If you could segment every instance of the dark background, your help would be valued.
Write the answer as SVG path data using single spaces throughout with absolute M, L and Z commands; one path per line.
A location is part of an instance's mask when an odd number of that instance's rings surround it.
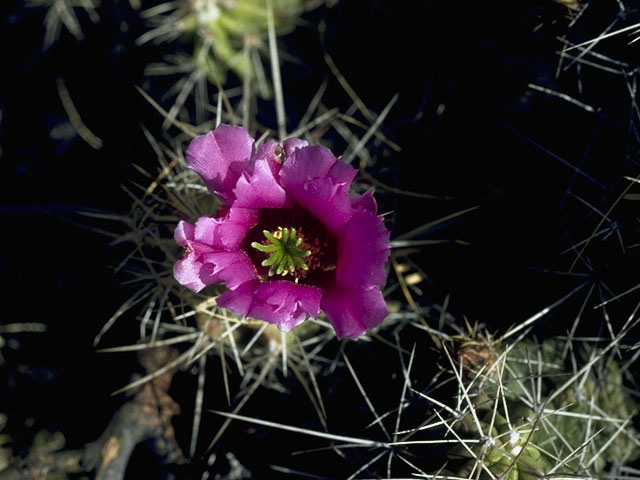
M 637 2 L 628 2 L 624 19 L 615 0 L 594 2 L 569 31 L 568 9 L 550 0 L 533 2 L 409 2 L 373 1 L 342 2 L 306 13 L 306 23 L 281 41 L 281 47 L 301 58 L 301 63 L 286 63 L 282 69 L 290 127 L 295 126 L 324 77 L 330 81 L 324 104 L 346 110 L 351 102 L 322 60 L 326 51 L 371 111 L 380 112 L 397 91 L 400 97 L 381 129 L 403 149 L 392 154 L 373 144 L 370 151 L 381 156 L 369 171 L 390 187 L 443 197 L 432 201 L 380 190 L 376 196 L 394 237 L 425 223 L 474 205 L 481 208 L 417 239 L 460 239 L 472 246 L 447 244 L 423 248 L 411 258 L 427 275 L 420 304 L 440 303 L 450 293 L 450 311 L 503 330 L 558 300 L 583 282 L 596 282 L 591 308 L 612 295 L 634 286 L 637 278 L 638 204 L 623 199 L 612 213 L 625 250 L 616 234 L 594 241 L 574 270 L 585 277 L 566 274 L 576 254 L 562 252 L 589 236 L 604 213 L 628 185 L 623 176 L 638 176 L 638 113 L 623 77 L 590 66 L 572 67 L 556 78 L 561 35 L 575 42 L 591 39 L 618 17 L 617 29 L 640 21 Z M 28 448 L 31 436 L 41 428 L 63 431 L 71 448 L 97 437 L 122 399 L 108 394 L 126 383 L 136 362 L 132 355 L 97 355 L 92 346 L 94 335 L 130 293 L 112 273 L 124 250 L 109 247 L 109 239 L 89 228 L 102 226 L 75 213 L 78 209 L 125 213 L 132 201 L 119 186 L 138 176 L 131 163 L 156 171 L 155 155 L 142 134 L 142 124 L 161 140 L 161 119 L 133 87 L 142 84 L 154 98 L 161 98 L 163 84 L 144 78 L 145 65 L 185 46 L 180 44 L 134 46 L 146 27 L 127 1 L 102 1 L 96 25 L 78 8 L 85 39 L 77 42 L 66 30 L 51 48 L 43 51 L 44 11 L 15 0 L 2 1 L 0 100 L 0 192 L 2 305 L 0 323 L 41 322 L 48 326 L 48 333 L 18 334 L 1 351 L 5 361 L 0 366 L 0 411 L 8 415 L 17 450 Z M 62 77 L 85 124 L 105 142 L 97 151 L 71 132 L 66 139 L 52 139 L 52 130 L 70 128 L 56 89 L 56 79 Z M 265 450 L 259 436 L 243 453 L 230 440 L 220 448 L 232 450 L 259 479 L 265 463 L 303 465 L 315 458 L 289 459 L 287 449 Z M 538 336 L 566 333 L 585 297 L 581 292 L 537 324 Z M 624 34 L 600 43 L 595 50 L 637 68 L 639 43 L 628 45 L 630 37 Z M 598 109 L 595 113 L 527 87 L 531 83 L 562 92 Z M 257 121 L 274 129 L 275 115 L 272 103 L 260 100 Z M 589 310 L 583 322 L 585 335 L 601 331 L 602 313 Z M 124 344 L 135 341 L 136 330 L 124 325 L 111 343 Z M 627 316 L 638 297 L 631 295 L 610 308 Z M 288 412 L 295 399 L 264 395 Z M 188 425 L 177 426 L 182 441 L 188 443 Z M 358 350 L 364 362 L 375 360 L 364 347 Z M 286 423 L 303 424 L 291 414 Z M 177 379 L 187 388 L 192 379 Z M 105 231 L 119 227 L 106 223 Z

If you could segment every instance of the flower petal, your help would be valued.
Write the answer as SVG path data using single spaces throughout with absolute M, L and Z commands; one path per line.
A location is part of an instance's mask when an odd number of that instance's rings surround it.
M 202 217 L 196 222 L 194 236 L 195 240 L 218 249 L 231 250 L 237 248 L 239 244 L 248 232 L 256 223 L 258 219 L 258 212 L 255 210 L 235 207 L 235 203 L 225 216 L 220 218 L 206 217 Z
M 291 157 L 284 164 L 280 172 L 281 184 L 291 195 L 295 201 L 314 215 L 329 229 L 336 232 L 347 223 L 352 213 L 351 201 L 347 192 L 351 182 L 356 174 L 356 170 L 344 163 L 339 161 L 329 150 L 321 146 L 314 146 L 300 148 L 294 151 Z
M 340 238 L 336 275 L 338 283 L 346 286 L 359 285 L 365 288 L 384 284 L 386 276 L 384 266 L 389 254 L 389 232 L 384 226 L 381 218 L 365 210 L 358 210 L 346 225 Z
M 186 252 L 183 258 L 175 263 L 173 269 L 174 276 L 178 282 L 197 293 L 209 284 L 214 282 L 203 279 L 201 275 L 201 270 L 203 265 L 202 258 L 203 255 L 212 251 L 211 247 L 195 240 L 194 238 L 196 227 L 188 222 L 180 221 L 174 233 L 174 237 L 177 243 L 186 248 Z
M 225 308 L 239 315 L 246 317 L 248 316 L 254 301 L 253 295 L 254 291 L 260 283 L 258 280 L 250 281 L 238 286 L 235 290 L 228 290 L 216 298 L 216 302 L 218 306 Z
M 278 143 L 272 140 L 261 143 L 256 152 L 254 156 L 254 160 L 262 160 L 266 161 L 274 177 L 277 176 L 282 166 L 282 164 L 276 155 L 276 150 L 278 147 Z
M 256 281 L 241 284 L 237 289 L 228 291 L 217 298 L 218 305 L 244 316 L 260 319 L 277 325 L 281 331 L 288 332 L 309 317 L 316 317 L 319 312 L 322 292 L 319 288 L 296 284 L 289 281 L 279 281 L 263 283 Z
M 375 200 L 371 191 L 367 191 L 361 195 L 353 194 L 355 193 L 350 194 L 351 203 L 353 208 L 360 210 L 365 210 L 375 214 L 377 213 L 377 204 Z
M 173 267 L 173 274 L 175 279 L 184 286 L 197 293 L 207 286 L 200 277 L 200 271 L 202 267 L 202 262 L 198 259 L 196 255 L 188 254 L 182 259 L 176 262 Z
M 217 304 L 241 315 L 257 318 L 277 325 L 280 330 L 287 332 L 310 317 L 316 317 L 322 307 L 340 337 L 356 338 L 383 321 L 387 314 L 386 306 L 379 287 L 385 280 L 384 266 L 389 254 L 389 233 L 376 213 L 377 205 L 370 191 L 361 195 L 349 194 L 348 190 L 357 172 L 349 165 L 342 162 L 327 149 L 320 146 L 311 147 L 301 139 L 289 139 L 283 142 L 284 160 L 276 142 L 263 142 L 255 152 L 254 141 L 243 128 L 222 125 L 212 132 L 196 138 L 187 150 L 187 159 L 190 167 L 201 175 L 209 189 L 225 200 L 216 217 L 202 217 L 194 224 L 180 221 L 174 234 L 175 241 L 186 248 L 186 255 L 174 265 L 175 279 L 195 292 L 212 283 L 224 284 L 229 289 L 217 298 Z M 331 239 L 329 261 L 336 268 L 319 280 L 315 277 L 304 277 L 308 284 L 299 284 L 276 277 L 263 282 L 258 275 L 258 265 L 245 249 L 253 228 L 259 223 L 277 223 L 292 212 L 315 219 L 302 225 L 311 232 L 323 231 Z
M 200 274 L 202 281 L 207 284 L 223 282 L 229 289 L 233 289 L 244 283 L 258 278 L 258 275 L 250 259 L 244 251 L 236 250 L 238 251 L 216 251 L 204 254 L 202 260 L 203 265 Z
M 290 158 L 294 151 L 300 148 L 308 146 L 308 142 L 304 140 L 296 138 L 291 138 L 281 142 L 284 149 L 286 158 Z
M 202 217 L 193 225 L 183 221 L 179 222 L 174 234 L 176 241 L 187 249 L 186 255 L 174 265 L 174 275 L 178 282 L 196 292 L 201 291 L 208 284 L 223 282 L 230 288 L 258 277 L 254 266 L 245 252 L 237 248 L 251 227 L 255 225 L 259 214 L 255 210 L 232 207 L 224 218 Z
M 181 220 L 176 227 L 174 234 L 174 238 L 176 242 L 181 246 L 186 246 L 186 241 L 194 239 L 194 233 L 195 229 L 194 225 L 188 222 Z
M 214 280 L 208 281 L 208 279 L 202 277 L 203 255 L 212 251 L 211 247 L 192 240 L 186 240 L 184 244 L 187 250 L 185 256 L 175 264 L 173 270 L 174 276 L 178 282 L 197 293 L 206 286 L 214 282 Z
M 252 173 L 245 172 L 239 178 L 234 190 L 235 197 L 234 206 L 248 208 L 282 208 L 290 201 L 283 187 L 279 184 L 277 175 L 281 167 L 275 156 L 275 149 L 278 144 L 272 141 L 261 145 L 254 157 L 255 161 Z
M 368 330 L 380 324 L 387 316 L 386 304 L 379 288 L 375 287 L 368 289 L 352 289 L 341 287 L 325 291 L 322 298 L 321 307 L 334 327 L 338 338 L 357 338 Z
M 205 135 L 199 136 L 194 139 L 187 150 L 186 155 L 189 167 L 198 173 L 203 179 L 209 190 L 219 195 L 229 203 L 233 202 L 233 189 L 242 171 L 246 169 L 251 161 L 254 141 L 245 129 L 222 124 L 217 128 Z

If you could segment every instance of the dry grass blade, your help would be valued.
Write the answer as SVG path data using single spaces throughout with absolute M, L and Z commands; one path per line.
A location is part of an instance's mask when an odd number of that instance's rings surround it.
M 362 385 L 345 352 L 342 350 L 341 352 L 342 356 L 357 387 L 364 399 L 367 405 L 371 412 L 374 416 L 375 420 L 373 423 L 377 423 L 380 427 L 388 440 L 392 439 L 389 433 L 384 425 L 381 420 Z
M 572 449 L 568 443 L 567 445 L 571 451 L 566 457 L 562 459 L 552 467 L 548 473 L 549 475 L 553 475 L 555 471 L 567 464 L 570 460 L 576 457 L 578 453 L 582 452 L 586 453 L 588 449 L 587 448 L 591 443 L 596 436 L 601 433 L 605 429 L 601 429 L 593 434 L 586 440 L 576 449 Z
M 563 384 L 551 393 L 547 399 L 547 403 L 551 401 L 561 394 L 565 390 L 571 386 L 574 382 L 591 369 L 592 366 L 602 359 L 607 352 L 617 346 L 620 341 L 627 335 L 630 330 L 640 322 L 640 318 L 633 321 L 634 314 L 627 321 L 618 335 L 612 340 L 605 347 L 570 378 Z
M 287 366 L 288 366 L 287 357 L 288 348 L 287 345 L 286 334 L 281 331 L 280 333 L 280 337 L 282 365 L 282 369 L 284 377 L 287 377 L 288 373 Z
M 315 410 L 324 430 L 328 432 L 328 426 L 326 422 L 326 415 L 323 408 L 321 408 L 318 401 L 309 387 L 308 383 L 296 365 L 294 361 L 289 361 L 289 366 L 291 370 L 302 386 L 310 400 L 314 409 Z
M 298 350 L 302 356 L 304 365 L 306 366 L 316 397 L 317 402 L 319 406 L 321 413 L 322 420 L 326 423 L 327 418 L 327 414 L 325 408 L 323 400 L 316 378 L 315 374 L 309 360 L 309 357 L 297 334 L 293 332 L 294 337 L 298 346 Z
M 565 53 L 569 51 L 596 43 L 604 39 L 632 30 L 640 28 L 640 23 L 638 23 L 633 25 L 622 28 L 599 36 L 595 38 L 572 46 L 564 49 L 562 52 Z
M 110 329 L 118 318 L 135 305 L 154 292 L 152 284 L 148 284 L 137 291 L 123 303 L 123 304 L 108 320 L 94 339 L 93 346 L 97 346 L 106 332 Z
M 446 195 L 444 196 L 416 192 L 403 189 L 389 185 L 379 180 L 367 172 L 361 170 L 360 174 L 371 183 L 371 184 L 380 189 L 386 191 L 399 195 L 416 198 L 435 200 L 451 200 L 455 197 Z
M 241 104 L 242 108 L 242 125 L 246 130 L 250 130 L 250 117 L 251 95 L 251 77 L 248 75 L 244 75 L 242 85 L 243 91 Z M 248 36 L 245 33 L 243 41 L 243 55 L 244 69 L 248 72 L 250 68 L 250 49 Z
M 578 253 L 576 257 L 572 263 L 568 271 L 571 272 L 584 253 L 595 233 L 599 231 L 604 222 L 608 220 L 610 215 L 614 209 L 625 196 L 629 191 L 636 181 L 640 181 L 640 176 L 638 176 L 623 191 L 616 199 L 604 215 L 600 220 L 594 229 L 592 234 L 587 242 L 583 246 Z
M 475 408 L 468 394 L 468 390 L 473 386 L 473 381 L 466 387 L 457 368 L 447 348 L 443 348 L 444 351 L 452 367 L 454 373 L 458 382 L 460 389 L 468 405 L 477 429 L 481 436 L 484 436 L 483 430 Z M 486 367 L 484 364 L 476 376 L 479 377 Z
M 314 95 L 301 119 L 297 129 L 292 135 L 293 137 L 301 135 L 303 130 L 309 130 L 304 128 L 309 122 L 312 116 L 316 110 L 327 88 L 328 84 L 327 80 L 325 79 L 320 86 Z
M 604 191 L 608 191 L 608 187 L 597 179 L 592 175 L 584 171 L 563 158 L 559 155 L 544 146 L 528 136 L 509 125 L 503 124 L 503 126 L 506 130 L 511 132 L 529 144 L 534 146 L 542 151 L 550 157 L 556 160 L 577 174 L 586 179 Z
M 235 339 L 232 333 L 237 327 L 238 329 L 238 324 L 232 329 L 229 324 L 226 310 L 223 310 L 224 321 L 225 329 L 225 333 L 228 337 L 229 341 L 233 354 L 234 359 L 240 375 L 244 375 L 244 369 L 240 357 L 239 351 L 237 347 Z
M 307 472 L 305 472 L 278 465 L 270 465 L 269 468 L 277 472 L 283 473 L 287 475 L 293 475 L 297 476 L 291 478 L 307 478 L 321 480 L 331 480 L 326 477 Z
M 231 400 L 229 383 L 228 378 L 226 358 L 224 348 L 224 342 L 219 342 L 218 347 L 218 355 L 220 359 L 221 370 L 223 378 L 223 382 L 225 391 L 225 395 L 227 400 L 227 405 L 231 406 Z
M 206 364 L 207 356 L 202 356 L 199 361 L 198 370 L 198 382 L 195 400 L 194 414 L 192 428 L 192 433 L 190 441 L 189 455 L 192 459 L 195 453 L 201 420 L 202 417 L 203 405 L 204 390 L 206 374 Z
M 221 411 L 210 410 L 211 413 L 223 416 L 228 418 L 280 429 L 328 439 L 336 441 L 345 442 L 355 445 L 365 447 L 378 447 L 387 448 L 387 443 L 359 438 L 332 434 L 325 432 L 321 432 L 293 426 L 235 414 Z
M 397 152 L 402 151 L 402 148 L 397 144 L 388 138 L 379 130 L 375 130 L 373 135 L 393 150 Z M 366 131 L 370 127 L 366 124 L 350 116 L 343 113 L 338 113 L 337 117 L 345 122 L 361 128 Z
M 409 361 L 408 367 L 403 369 L 403 373 L 404 379 L 403 386 L 400 398 L 393 437 L 393 442 L 397 441 L 397 437 L 400 426 L 407 389 L 410 388 L 410 376 L 413 364 L 415 353 L 416 344 L 414 343 L 412 348 L 411 355 Z M 402 354 L 400 351 L 400 357 L 402 360 Z
M 543 309 L 516 326 L 513 327 L 506 332 L 500 339 L 504 340 L 508 338 L 520 331 L 527 328 L 538 320 L 543 317 L 555 308 L 564 302 L 587 285 L 589 282 L 585 282 L 572 290 L 567 294 L 552 304 Z
M 372 123 L 375 121 L 375 115 L 369 110 L 344 77 L 329 54 L 325 54 L 325 61 L 345 91 L 368 121 Z
M 136 85 L 135 88 L 155 110 L 159 112 L 166 120 L 177 127 L 192 138 L 198 137 L 198 132 L 195 131 L 192 126 L 179 121 L 172 118 L 170 114 L 165 110 L 151 97 L 146 93 L 143 89 Z
M 439 348 L 442 346 L 440 341 L 422 315 L 418 306 L 415 302 L 403 274 L 400 270 L 395 254 L 391 251 L 390 257 L 391 263 L 399 282 L 402 291 L 409 304 L 416 314 L 418 320 L 427 330 L 435 345 Z
M 0 325 L 0 334 L 30 333 L 39 333 L 47 331 L 47 325 L 45 324 L 30 322 L 23 323 L 22 321 L 18 323 L 13 323 L 2 325 Z
M 366 133 L 362 137 L 352 150 L 343 156 L 342 160 L 346 163 L 350 164 L 353 160 L 361 151 L 375 133 L 380 127 L 393 106 L 399 98 L 399 94 L 396 93 L 377 117 Z M 361 162 L 360 168 L 363 169 L 366 167 L 366 163 Z
M 496 476 L 489 469 L 477 456 L 473 451 L 467 444 L 440 414 L 436 409 L 435 413 L 446 428 L 448 432 L 452 434 L 455 438 L 457 443 L 461 445 L 476 461 L 476 469 L 478 465 L 489 475 L 492 480 L 497 480 Z
M 236 413 L 242 409 L 242 408 L 264 380 L 269 372 L 271 371 L 280 352 L 276 349 L 271 355 L 268 361 L 262 369 L 258 377 L 235 407 L 232 413 L 228 413 L 212 411 L 212 413 L 217 413 L 228 417 L 227 419 L 220 428 L 209 445 L 207 450 L 211 450 L 228 427 Z
M 82 120 L 81 117 L 72 100 L 63 78 L 60 77 L 56 79 L 56 84 L 59 97 L 71 123 L 80 137 L 94 149 L 101 149 L 103 145 L 103 141 L 90 130 Z
M 266 322 L 263 323 L 263 324 L 252 337 L 247 343 L 240 354 L 241 357 L 244 357 L 246 353 L 250 351 L 252 349 L 251 348 L 264 332 L 268 327 L 270 325 Z
M 192 353 L 192 351 L 197 344 L 172 361 L 155 371 L 113 392 L 111 395 L 114 396 L 132 389 L 144 384 L 171 370 L 171 369 L 176 368 L 182 363 L 186 361 Z
M 530 83 L 527 86 L 531 89 L 539 91 L 543 93 L 557 97 L 576 105 L 591 113 L 596 111 L 593 107 L 577 100 L 573 98 L 566 94 Z
M 349 476 L 346 480 L 351 480 L 355 478 L 358 474 L 367 469 L 381 458 L 387 452 L 383 450 L 383 451 L 377 454 L 377 455 L 367 462 L 363 463 L 363 465 L 358 468 L 354 473 Z M 394 452 L 388 452 L 391 454 Z
M 447 222 L 456 218 L 464 215 L 480 208 L 480 206 L 474 206 L 453 213 L 444 217 L 440 218 L 436 220 L 422 225 L 410 231 L 397 236 L 394 240 L 395 241 L 408 239 L 423 233 L 427 232 L 435 227 Z
M 137 351 L 171 345 L 191 341 L 197 338 L 201 334 L 198 332 L 194 332 L 162 340 L 157 340 L 153 342 L 130 345 L 127 345 L 115 347 L 102 348 L 97 350 L 98 353 L 111 353 L 118 352 Z
M 281 77 L 276 37 L 273 4 L 273 0 L 267 0 L 267 18 L 268 34 L 270 58 L 274 91 L 276 110 L 276 116 L 279 140 L 281 141 L 286 138 L 286 117 Z
M 305 134 L 318 126 L 326 123 L 330 123 L 334 118 L 338 116 L 339 112 L 339 108 L 334 108 L 325 112 L 311 121 L 306 123 L 290 134 L 290 137 L 299 137 Z

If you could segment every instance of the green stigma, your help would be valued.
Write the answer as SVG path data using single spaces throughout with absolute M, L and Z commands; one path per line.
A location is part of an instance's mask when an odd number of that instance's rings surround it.
M 311 255 L 311 251 L 300 248 L 303 242 L 303 238 L 297 234 L 296 229 L 278 227 L 277 231 L 271 232 L 264 230 L 263 233 L 268 242 L 264 245 L 257 242 L 252 242 L 251 246 L 256 249 L 267 254 L 268 258 L 262 262 L 262 266 L 270 266 L 268 275 L 272 276 L 276 274 L 284 276 L 290 273 L 293 274 L 296 269 L 309 270 L 303 259 Z

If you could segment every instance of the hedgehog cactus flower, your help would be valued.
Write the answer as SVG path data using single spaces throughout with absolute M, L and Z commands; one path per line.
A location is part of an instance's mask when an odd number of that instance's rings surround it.
M 389 233 L 376 213 L 377 205 L 370 192 L 358 196 L 348 191 L 357 170 L 337 159 L 325 146 L 310 146 L 301 139 L 287 139 L 281 145 L 274 141 L 265 142 L 256 149 L 253 140 L 245 129 L 221 124 L 217 129 L 193 140 L 186 153 L 189 167 L 200 175 L 211 192 L 219 196 L 225 203 L 216 217 L 201 217 L 194 225 L 182 220 L 175 230 L 175 241 L 186 249 L 185 256 L 174 265 L 174 275 L 178 282 L 196 292 L 213 283 L 223 283 L 228 289 L 216 299 L 218 305 L 238 314 L 276 324 L 284 333 L 311 317 L 316 318 L 322 309 L 340 337 L 356 338 L 382 322 L 388 313 L 380 288 L 386 278 L 384 266 L 389 254 Z

